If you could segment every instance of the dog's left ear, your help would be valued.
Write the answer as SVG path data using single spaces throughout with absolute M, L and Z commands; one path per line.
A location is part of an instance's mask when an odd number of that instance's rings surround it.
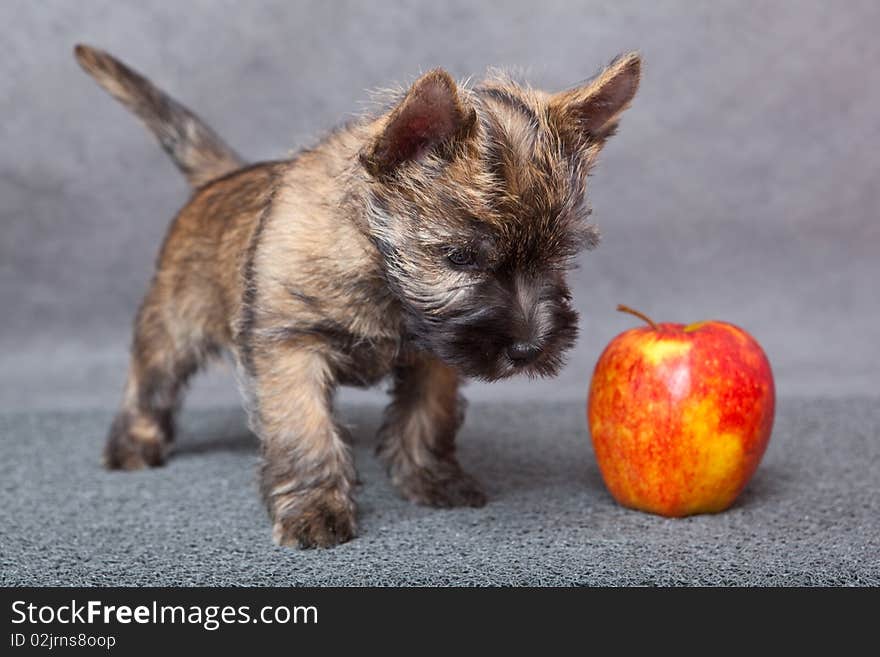
M 475 110 L 465 106 L 461 99 L 455 82 L 449 74 L 441 69 L 435 69 L 425 74 L 414 83 L 398 106 L 390 113 L 379 136 L 360 153 L 360 160 L 371 174 L 378 176 L 392 172 L 403 163 L 416 160 L 432 152 L 451 146 L 470 131 L 476 120 Z
M 638 53 L 631 52 L 616 59 L 598 75 L 585 85 L 552 95 L 549 105 L 550 115 L 556 124 L 563 141 L 573 145 L 594 144 L 602 145 L 607 138 L 614 134 L 622 112 L 629 106 L 638 89 L 641 69 L 641 59 Z

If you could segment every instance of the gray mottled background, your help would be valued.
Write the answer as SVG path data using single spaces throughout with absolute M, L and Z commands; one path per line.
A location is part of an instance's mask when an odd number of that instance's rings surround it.
M 441 2 L 157 2 L 4 0 L 0 5 L 0 334 L 0 408 L 107 408 L 116 404 L 123 379 L 130 320 L 151 273 L 152 262 L 166 225 L 188 194 L 183 180 L 138 123 L 81 73 L 70 54 L 75 41 L 103 46 L 138 68 L 202 115 L 241 152 L 255 159 L 283 156 L 362 108 L 369 89 L 412 79 L 419 71 L 441 65 L 460 77 L 480 74 L 488 65 L 521 68 L 535 85 L 556 89 L 578 82 L 622 50 L 640 49 L 645 59 L 643 87 L 592 179 L 592 202 L 605 239 L 598 251 L 584 256 L 576 278 L 576 303 L 583 315 L 582 338 L 559 380 L 471 386 L 471 397 L 583 397 L 600 348 L 634 321 L 613 311 L 623 301 L 663 320 L 688 322 L 708 318 L 726 319 L 747 328 L 767 348 L 782 396 L 875 394 L 879 379 L 880 165 L 879 2 L 858 2 Z M 237 396 L 230 378 L 222 372 L 196 382 L 194 404 L 226 404 Z

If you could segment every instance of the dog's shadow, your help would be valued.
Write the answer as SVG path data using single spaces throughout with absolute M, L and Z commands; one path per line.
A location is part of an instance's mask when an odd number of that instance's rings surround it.
M 181 413 L 178 439 L 173 452 L 174 458 L 196 456 L 221 452 L 234 453 L 252 453 L 256 455 L 259 451 L 259 440 L 248 426 L 246 413 L 240 409 L 230 407 L 210 410 L 203 409 L 185 410 Z M 340 420 L 354 449 L 368 448 L 372 450 L 376 443 L 376 433 L 381 421 L 381 409 L 364 406 L 340 408 Z
M 471 406 L 468 420 L 460 432 L 458 455 L 464 467 L 484 483 L 492 496 L 521 493 L 540 488 L 568 488 L 573 485 L 582 490 L 602 494 L 604 486 L 590 447 L 580 408 L 545 409 L 532 404 L 518 406 L 479 404 Z M 197 457 L 218 453 L 258 456 L 259 441 L 249 428 L 244 411 L 230 407 L 212 411 L 200 410 L 184 411 L 181 417 L 180 437 L 171 459 Z M 378 442 L 377 433 L 382 417 L 382 407 L 366 405 L 343 405 L 337 410 L 340 420 L 347 430 L 360 469 L 370 479 L 378 469 L 373 453 Z M 554 422 L 555 427 L 550 434 L 540 418 L 547 412 L 566 419 Z
M 173 450 L 172 459 L 217 453 L 258 454 L 259 440 L 248 427 L 246 415 L 243 410 L 230 407 L 216 410 L 196 409 L 182 412 L 179 419 L 178 438 Z

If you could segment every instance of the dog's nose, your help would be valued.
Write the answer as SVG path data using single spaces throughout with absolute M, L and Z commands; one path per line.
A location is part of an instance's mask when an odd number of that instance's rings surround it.
M 507 353 L 512 362 L 518 365 L 524 365 L 534 361 L 541 352 L 540 348 L 532 343 L 524 342 L 516 342 L 507 347 Z

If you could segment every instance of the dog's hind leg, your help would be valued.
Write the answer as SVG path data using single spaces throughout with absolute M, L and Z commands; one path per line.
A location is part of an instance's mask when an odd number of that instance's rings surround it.
M 181 313 L 181 305 L 170 301 L 161 280 L 157 278 L 146 297 L 136 318 L 130 365 L 122 406 L 111 427 L 104 452 L 104 463 L 108 468 L 129 470 L 162 465 L 166 458 L 174 436 L 174 415 L 187 382 L 207 356 L 217 351 L 217 347 L 197 324 Z

